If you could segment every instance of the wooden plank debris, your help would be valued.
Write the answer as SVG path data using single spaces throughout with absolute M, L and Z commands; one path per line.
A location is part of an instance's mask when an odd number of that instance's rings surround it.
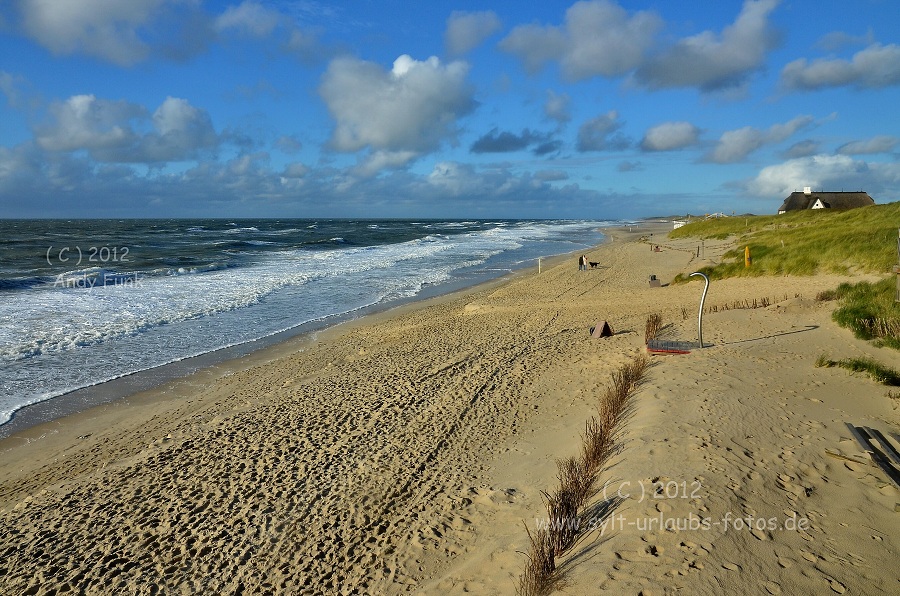
M 872 460 L 888 477 L 895 485 L 900 490 L 900 470 L 892 464 L 889 458 L 880 449 L 880 441 L 872 437 L 865 427 L 856 427 L 848 422 L 846 425 L 853 436 Z

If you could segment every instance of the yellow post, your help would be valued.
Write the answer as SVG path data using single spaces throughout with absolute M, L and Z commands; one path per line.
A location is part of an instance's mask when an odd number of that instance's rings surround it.
M 749 246 L 745 246 L 745 268 L 749 268 L 751 266 L 752 260 L 750 253 L 750 251 Z

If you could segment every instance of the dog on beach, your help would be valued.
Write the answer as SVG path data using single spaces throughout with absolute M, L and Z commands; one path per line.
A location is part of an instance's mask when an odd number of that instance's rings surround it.
M 596 268 L 599 264 L 599 262 L 589 262 L 590 267 L 592 268 Z

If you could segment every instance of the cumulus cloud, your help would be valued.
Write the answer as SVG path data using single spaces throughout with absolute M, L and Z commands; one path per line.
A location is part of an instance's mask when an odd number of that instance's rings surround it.
M 22 30 L 28 36 L 52 52 L 61 55 L 83 54 L 122 66 L 131 66 L 156 55 L 175 60 L 184 60 L 206 49 L 216 38 L 241 37 L 272 41 L 282 50 L 295 55 L 307 62 L 328 54 L 311 32 L 301 30 L 289 16 L 256 0 L 245 0 L 240 4 L 228 6 L 221 14 L 214 16 L 203 10 L 203 0 L 20 0 L 18 5 Z
M 276 139 L 275 144 L 276 148 L 285 153 L 292 154 L 297 153 L 302 149 L 303 145 L 301 141 L 294 136 L 290 135 L 282 135 Z
M 560 140 L 549 140 L 539 144 L 533 149 L 533 153 L 538 156 L 542 156 L 559 152 L 563 146 L 563 142 Z
M 895 137 L 887 135 L 880 135 L 869 139 L 850 142 L 840 146 L 837 150 L 837 154 L 848 155 L 874 154 L 881 153 L 889 153 L 895 148 L 900 140 Z
M 466 81 L 468 66 L 462 62 L 443 64 L 435 56 L 421 62 L 403 54 L 395 61 L 391 70 L 387 71 L 377 64 L 349 57 L 343 57 L 332 60 L 323 76 L 319 92 L 336 123 L 330 142 L 334 149 L 344 152 L 354 152 L 367 148 L 412 158 L 438 148 L 444 140 L 455 138 L 457 131 L 456 120 L 474 110 L 473 90 Z
M 560 181 L 569 179 L 569 175 L 565 171 L 559 170 L 539 170 L 534 173 L 534 177 L 539 180 L 546 182 Z
M 819 142 L 809 139 L 792 144 L 789 148 L 782 152 L 781 156 L 786 159 L 793 159 L 815 155 L 820 152 L 820 147 Z
M 474 142 L 469 150 L 474 153 L 499 153 L 521 151 L 532 145 L 544 143 L 548 141 L 548 135 L 525 128 L 520 135 L 506 131 L 499 131 L 496 127 Z
M 818 59 L 811 62 L 803 58 L 788 63 L 781 71 L 781 82 L 786 88 L 796 90 L 813 90 L 831 87 L 851 86 L 860 89 L 876 89 L 900 84 L 900 46 L 892 44 L 886 46 L 876 43 L 856 53 L 850 60 L 836 58 L 832 59 Z
M 102 162 L 133 163 L 157 163 L 195 158 L 202 149 L 213 149 L 220 141 L 206 112 L 191 105 L 184 99 L 169 97 L 151 114 L 142 106 L 128 102 L 99 99 L 92 95 L 78 95 L 49 106 L 50 120 L 36 129 L 36 142 L 43 149 L 54 152 L 86 151 L 95 159 Z M 142 132 L 145 127 L 153 128 L 150 132 Z
M 462 55 L 475 48 L 501 28 L 500 18 L 493 11 L 471 12 L 453 11 L 447 21 L 447 26 L 444 36 L 445 47 L 450 55 Z
M 641 149 L 648 152 L 657 151 L 673 151 L 697 145 L 700 130 L 690 122 L 667 122 L 648 129 L 640 144 Z
M 528 198 L 533 198 L 538 194 L 551 193 L 555 190 L 546 180 L 532 176 L 528 173 L 516 175 L 504 168 L 496 168 L 485 170 L 479 170 L 475 166 L 451 161 L 438 162 L 426 179 L 431 194 L 436 191 L 445 198 L 462 198 L 495 199 L 502 198 L 507 200 L 524 201 Z
M 282 175 L 285 178 L 301 178 L 309 174 L 310 168 L 301 162 L 294 162 L 286 165 Z
M 569 95 L 564 93 L 558 94 L 551 90 L 547 90 L 547 99 L 544 105 L 544 112 L 547 118 L 555 121 L 561 125 L 565 124 L 571 120 L 570 105 L 571 101 Z
M 177 29 L 180 22 L 189 21 L 194 27 L 192 33 L 195 39 L 203 34 L 198 33 L 195 20 L 190 18 L 164 18 L 172 16 L 196 15 L 199 10 L 199 3 L 195 0 L 80 0 L 76 2 L 59 2 L 51 0 L 22 0 L 19 4 L 22 26 L 26 34 L 53 53 L 64 55 L 82 53 L 123 66 L 129 66 L 148 58 L 152 48 L 146 39 L 148 31 L 165 19 L 165 30 Z
M 0 70 L 0 91 L 5 97 L 10 106 L 16 108 L 23 104 L 25 95 L 21 88 L 27 84 L 23 77 Z
M 24 186 L 30 181 L 40 180 L 44 160 L 38 148 L 29 143 L 11 148 L 0 146 L 0 190 L 13 191 L 20 185 Z
M 743 160 L 751 153 L 768 144 L 782 142 L 800 130 L 811 124 L 815 120 L 810 116 L 799 116 L 786 123 L 774 125 L 767 130 L 763 130 L 748 126 L 733 130 L 724 132 L 711 152 L 706 156 L 707 160 L 716 163 L 735 163 Z
M 650 89 L 685 87 L 698 87 L 705 92 L 740 86 L 753 73 L 763 68 L 767 52 L 776 46 L 776 37 L 769 26 L 768 17 L 778 4 L 780 0 L 746 0 L 735 22 L 724 29 L 721 35 L 708 31 L 678 41 L 675 45 L 652 57 L 635 72 L 636 80 Z
M 865 35 L 856 36 L 840 31 L 831 32 L 823 36 L 816 44 L 817 47 L 829 52 L 835 52 L 849 46 L 860 45 L 869 45 L 875 42 L 873 31 L 870 28 Z
M 210 117 L 206 111 L 193 106 L 185 99 L 167 97 L 152 116 L 154 132 L 142 136 L 130 158 L 120 161 L 155 162 L 176 161 L 195 158 L 200 150 L 214 148 L 219 142 L 219 138 L 214 129 Z M 105 161 L 118 161 L 115 159 L 108 159 Z
M 793 160 L 763 168 L 755 178 L 747 183 L 746 187 L 749 193 L 762 197 L 773 198 L 782 198 L 794 191 L 807 186 L 831 190 L 864 190 L 877 199 L 877 194 L 887 188 L 895 188 L 900 181 L 900 163 L 885 163 L 858 161 L 847 155 L 818 155 Z
M 230 6 L 214 20 L 213 27 L 222 38 L 231 35 L 253 39 L 274 40 L 282 50 L 297 57 L 305 62 L 313 62 L 331 53 L 322 46 L 314 33 L 298 27 L 293 19 L 280 11 L 265 5 L 256 0 L 246 0 L 240 4 Z
M 623 150 L 631 146 L 633 141 L 618 131 L 625 125 L 619 118 L 618 112 L 614 110 L 584 122 L 579 128 L 576 147 L 579 152 L 596 151 L 612 151 Z
M 230 6 L 220 15 L 216 18 L 214 23 L 216 30 L 221 32 L 232 31 L 254 37 L 263 37 L 271 34 L 282 18 L 281 14 L 256 2 L 248 0 L 236 6 Z
M 500 48 L 520 58 L 530 72 L 535 72 L 551 61 L 559 61 L 565 78 L 575 81 L 599 75 L 609 77 L 621 76 L 640 65 L 653 42 L 654 37 L 662 26 L 662 20 L 655 12 L 641 11 L 632 14 L 611 0 L 578 1 L 566 11 L 565 24 L 561 26 L 529 24 L 516 27 L 500 43 Z
M 143 107 L 123 101 L 114 101 L 98 99 L 93 95 L 75 95 L 63 102 L 56 102 L 49 107 L 52 122 L 39 127 L 36 136 L 37 144 L 48 151 L 71 151 L 81 149 L 92 151 L 113 147 L 121 147 L 131 142 L 135 137 L 130 120 L 146 117 L 146 111 Z
M 290 31 L 287 41 L 282 46 L 284 50 L 300 59 L 302 61 L 308 63 L 313 63 L 325 57 L 332 55 L 333 51 L 320 44 L 319 39 L 311 32 L 302 30 L 294 27 Z

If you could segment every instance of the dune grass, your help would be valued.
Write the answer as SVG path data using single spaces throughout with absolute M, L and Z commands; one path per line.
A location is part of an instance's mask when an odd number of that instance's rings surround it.
M 645 324 L 645 345 L 649 344 L 651 340 L 657 339 L 659 337 L 660 333 L 664 326 L 661 315 L 657 313 L 653 313 L 647 316 Z
M 769 216 L 740 216 L 706 220 L 690 223 L 669 233 L 670 238 L 734 238 L 737 247 L 725 253 L 721 264 L 699 269 L 713 279 L 769 275 L 812 275 L 817 273 L 888 272 L 897 259 L 898 226 L 900 222 L 900 203 L 891 203 L 843 211 L 821 210 L 807 210 Z M 744 265 L 744 246 L 750 246 L 752 265 L 748 269 Z M 686 282 L 687 278 L 680 274 L 674 282 Z
M 587 421 L 582 439 L 581 455 L 557 461 L 558 487 L 550 492 L 542 492 L 548 516 L 547 528 L 538 527 L 533 534 L 526 524 L 530 547 L 526 555 L 525 569 L 519 579 L 516 591 L 520 596 L 542 596 L 566 586 L 565 575 L 557 564 L 557 559 L 574 546 L 578 539 L 590 531 L 591 525 L 582 523 L 585 507 L 592 496 L 596 494 L 599 474 L 615 452 L 616 438 L 630 402 L 643 379 L 650 364 L 646 356 L 640 355 L 611 374 L 611 382 L 599 400 L 597 414 Z
M 892 276 L 876 283 L 862 282 L 855 284 L 843 283 L 835 290 L 822 298 L 832 298 L 840 300 L 841 304 L 833 313 L 833 318 L 839 325 L 851 329 L 857 338 L 876 341 L 877 345 L 882 345 L 900 350 L 900 308 L 895 301 L 896 280 Z
M 836 366 L 855 372 L 862 372 L 867 374 L 874 380 L 882 384 L 890 386 L 900 386 L 900 373 L 893 369 L 888 367 L 873 359 L 864 357 L 860 358 L 848 358 L 835 361 L 830 359 L 824 355 L 820 355 L 816 362 L 816 367 L 824 367 L 828 368 Z

